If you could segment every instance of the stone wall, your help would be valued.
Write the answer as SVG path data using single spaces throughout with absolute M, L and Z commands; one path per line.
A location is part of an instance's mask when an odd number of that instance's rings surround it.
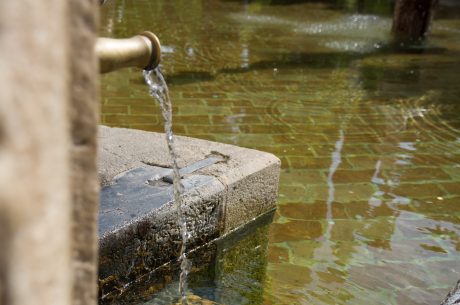
M 96 304 L 96 216 L 98 193 L 95 147 L 97 114 L 96 84 L 97 68 L 92 48 L 96 31 L 97 0 L 75 1 L 45 0 L 0 1 L 0 221 L 0 304 L 16 305 L 39 304 Z

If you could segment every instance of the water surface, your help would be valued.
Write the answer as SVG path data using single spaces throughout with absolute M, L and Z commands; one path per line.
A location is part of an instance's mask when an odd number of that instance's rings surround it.
M 232 257 L 238 257 L 240 247 L 252 247 L 260 254 L 252 256 L 254 268 L 230 264 L 221 267 L 227 275 L 223 281 L 203 280 L 189 286 L 193 293 L 224 304 L 438 304 L 460 276 L 460 42 L 460 8 L 451 1 L 439 9 L 427 47 L 403 51 L 390 47 L 391 5 L 385 1 L 294 1 L 289 5 L 273 5 L 274 1 L 169 0 L 112 0 L 102 8 L 101 35 L 113 37 L 131 36 L 148 29 L 156 33 L 163 44 L 163 68 L 172 94 L 174 133 L 267 151 L 276 154 L 282 161 L 278 208 L 273 223 L 264 231 L 267 238 L 239 241 L 225 253 L 236 252 Z M 130 69 L 102 76 L 102 124 L 163 132 L 161 113 L 149 96 L 139 70 Z

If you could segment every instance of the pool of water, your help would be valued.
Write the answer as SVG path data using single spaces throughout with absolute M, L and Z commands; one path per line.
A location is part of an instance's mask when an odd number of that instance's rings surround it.
M 178 0 L 110 0 L 101 10 L 101 36 L 128 37 L 148 29 L 156 33 L 163 44 L 163 69 L 169 84 L 173 101 L 173 128 L 176 134 L 212 140 L 271 152 L 282 160 L 278 208 L 272 223 L 259 230 L 264 237 L 238 239 L 224 252 L 232 258 L 220 264 L 224 280 L 212 280 L 210 274 L 216 274 L 215 267 L 189 286 L 192 293 L 221 304 L 438 304 L 460 276 L 460 8 L 455 1 L 446 1 L 438 10 L 430 37 L 425 46 L 404 50 L 390 47 L 391 5 L 390 1 L 283 1 L 268 1 Z M 163 128 L 159 108 L 151 101 L 140 70 L 129 69 L 102 76 L 101 124 L 162 132 Z M 245 264 L 235 259 L 244 252 Z M 157 304 L 154 298 L 145 304 Z M 255 251 L 238 251 L 241 247 Z

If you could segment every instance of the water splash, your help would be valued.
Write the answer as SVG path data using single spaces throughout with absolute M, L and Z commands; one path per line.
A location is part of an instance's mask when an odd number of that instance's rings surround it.
M 149 87 L 149 92 L 152 97 L 159 102 L 161 108 L 164 121 L 164 127 L 168 148 L 172 163 L 173 175 L 173 183 L 174 201 L 177 208 L 177 222 L 179 227 L 182 240 L 179 259 L 181 267 L 179 286 L 179 291 L 181 295 L 182 304 L 188 305 L 186 294 L 186 282 L 188 273 L 191 268 L 191 264 L 186 255 L 186 246 L 188 233 L 186 219 L 183 212 L 183 204 L 181 196 L 184 189 L 180 179 L 179 168 L 177 162 L 178 156 L 175 149 L 174 142 L 174 138 L 172 128 L 172 110 L 171 101 L 169 95 L 169 91 L 164 77 L 159 67 L 153 70 L 144 70 L 143 74 L 145 81 Z
M 392 22 L 391 19 L 373 15 L 367 15 L 355 14 L 320 22 L 302 22 L 274 16 L 243 13 L 231 14 L 232 18 L 244 24 L 262 25 L 268 27 L 283 28 L 294 33 L 301 34 L 314 35 L 320 37 L 319 45 L 332 49 L 349 52 L 365 53 L 372 52 L 381 48 L 391 39 L 390 31 Z

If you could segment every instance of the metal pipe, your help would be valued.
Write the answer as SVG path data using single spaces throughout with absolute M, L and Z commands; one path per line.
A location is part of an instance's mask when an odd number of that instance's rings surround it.
M 136 67 L 148 70 L 153 69 L 158 66 L 161 56 L 161 46 L 158 38 L 152 33 L 147 31 L 133 37 L 124 39 L 98 38 L 97 43 L 96 41 L 95 51 L 99 59 L 101 73 L 105 73 L 127 67 Z

